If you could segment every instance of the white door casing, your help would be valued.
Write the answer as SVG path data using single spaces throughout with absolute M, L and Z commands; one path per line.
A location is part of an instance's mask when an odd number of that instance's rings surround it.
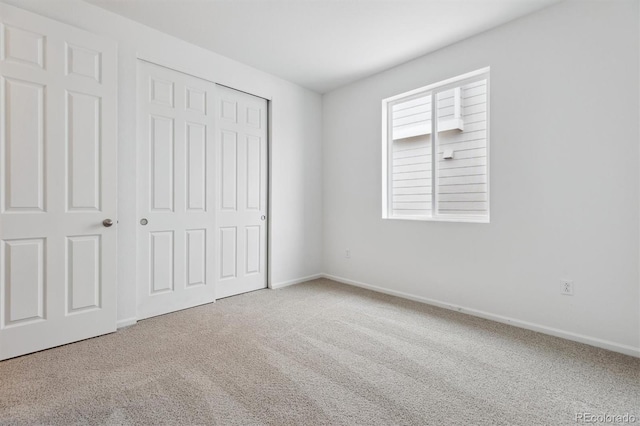
M 218 85 L 216 101 L 216 137 L 217 173 L 216 216 L 217 223 L 216 248 L 217 281 L 216 288 L 216 299 L 267 287 L 267 183 L 268 169 L 267 147 L 268 139 L 267 100 Z
M 116 155 L 117 135 L 116 95 L 117 91 L 117 44 L 82 30 L 0 3 L 0 360 L 115 331 L 116 327 L 117 160 Z M 110 218 L 114 225 L 108 228 L 101 222 Z
M 213 262 L 215 218 L 214 205 L 214 166 L 213 125 L 215 84 L 207 81 L 141 60 L 138 65 L 138 188 L 139 210 L 138 239 L 138 320 L 215 301 Z

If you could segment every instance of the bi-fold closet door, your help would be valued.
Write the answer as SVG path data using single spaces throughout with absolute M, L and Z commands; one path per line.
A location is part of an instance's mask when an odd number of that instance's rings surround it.
M 79 29 L 0 3 L 0 360 L 115 331 L 116 327 L 116 237 L 117 127 L 116 106 L 117 44 Z
M 267 103 L 264 99 L 219 86 L 211 82 L 145 61 L 139 61 L 138 84 L 138 319 L 145 318 L 211 302 L 215 299 L 266 287 L 267 223 Z

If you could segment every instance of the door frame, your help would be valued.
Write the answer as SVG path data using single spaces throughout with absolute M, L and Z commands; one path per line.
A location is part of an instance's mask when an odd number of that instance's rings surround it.
M 267 288 L 273 290 L 271 273 L 272 229 L 272 207 L 271 203 L 272 191 L 272 170 L 273 106 L 274 98 L 270 95 L 253 93 L 247 90 L 217 81 L 216 72 L 204 67 L 190 68 L 186 66 L 177 65 L 180 61 L 179 55 L 171 52 L 163 52 L 162 57 L 137 52 L 136 56 L 135 79 L 135 93 L 138 93 L 138 77 L 139 69 L 138 65 L 141 61 L 162 67 L 210 82 L 218 86 L 222 86 L 267 100 L 267 142 L 267 157 L 265 162 L 267 169 L 267 180 L 266 209 L 267 213 L 266 236 L 266 269 L 265 273 Z M 128 326 L 134 324 L 138 321 L 137 301 L 137 286 L 140 278 L 138 269 L 140 241 L 137 229 L 141 217 L 140 206 L 136 200 L 135 215 L 132 220 L 136 227 L 135 269 L 136 301 L 136 317 L 134 321 L 129 321 L 121 326 Z M 139 176 L 139 171 L 137 165 L 140 158 L 140 152 L 141 136 L 139 131 L 138 100 L 137 95 L 135 108 L 136 114 L 136 132 L 135 151 L 136 155 L 135 186 L 137 191 Z

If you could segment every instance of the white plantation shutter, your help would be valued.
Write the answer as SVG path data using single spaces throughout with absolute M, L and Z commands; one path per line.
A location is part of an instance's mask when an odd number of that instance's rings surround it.
M 401 218 L 487 221 L 489 211 L 488 172 L 488 71 L 484 71 L 465 76 L 456 84 L 453 79 L 383 101 L 385 105 L 385 122 L 387 127 L 385 157 L 386 172 L 384 185 L 385 203 L 383 217 Z M 437 119 L 436 127 L 431 124 L 434 114 Z
M 432 209 L 432 172 L 431 117 L 432 99 L 430 94 L 399 101 L 391 107 L 392 133 L 393 142 L 392 147 L 392 181 L 391 186 L 393 216 L 430 216 Z
M 428 95 L 398 103 L 392 106 L 393 139 L 395 140 L 423 135 L 431 133 L 431 106 L 432 102 L 430 94 Z
M 461 90 L 460 86 L 455 88 L 438 93 L 437 98 L 438 122 L 438 131 L 441 132 L 449 130 L 464 130 L 464 120 L 462 116 L 462 107 Z
M 485 216 L 488 210 L 487 153 L 487 81 L 484 79 L 461 86 L 461 119 L 464 123 L 464 130 L 454 131 L 443 131 L 438 133 L 437 154 L 437 210 L 439 214 L 463 216 L 476 215 Z M 443 155 L 446 150 L 453 154 L 453 159 L 444 159 Z
M 430 216 L 432 208 L 432 158 L 431 135 L 427 134 L 399 140 L 393 142 L 392 173 L 392 210 L 394 216 Z
M 432 130 L 431 121 L 432 99 L 431 95 L 428 95 L 396 103 L 392 107 L 392 139 L 396 140 L 413 137 L 421 135 L 431 134 Z M 459 87 L 438 93 L 438 131 L 452 130 L 454 129 L 463 130 L 464 121 L 461 116 L 462 108 L 461 90 Z

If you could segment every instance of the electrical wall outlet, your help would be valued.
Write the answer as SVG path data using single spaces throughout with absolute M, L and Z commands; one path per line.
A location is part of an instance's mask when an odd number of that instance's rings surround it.
M 564 295 L 573 296 L 574 292 L 574 282 L 571 280 L 561 280 L 561 294 Z
M 349 259 L 350 257 L 351 259 L 351 251 L 350 249 L 346 249 L 345 252 L 345 258 Z

